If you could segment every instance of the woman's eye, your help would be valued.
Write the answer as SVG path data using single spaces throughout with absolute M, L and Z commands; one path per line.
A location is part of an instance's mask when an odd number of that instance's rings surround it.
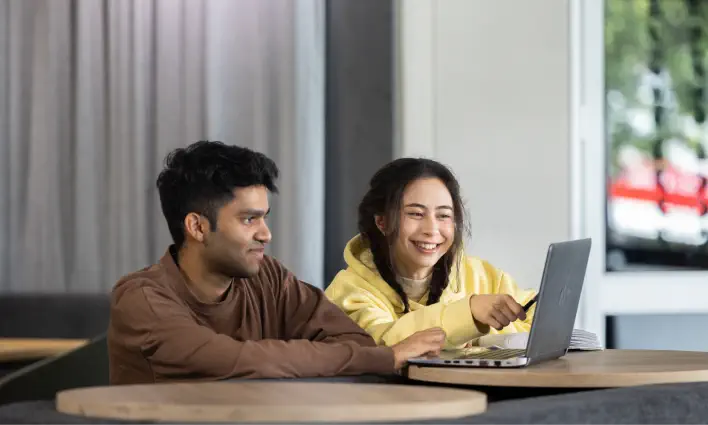
M 407 215 L 418 218 L 422 218 L 423 216 L 423 214 L 419 212 L 411 212 Z

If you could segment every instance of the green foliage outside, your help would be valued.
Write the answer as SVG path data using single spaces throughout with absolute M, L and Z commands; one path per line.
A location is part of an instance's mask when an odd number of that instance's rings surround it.
M 700 143 L 706 144 L 705 131 L 702 127 L 699 134 L 690 135 L 686 128 L 685 119 L 691 117 L 700 123 L 700 110 L 707 107 L 705 94 L 697 100 L 696 87 L 706 87 L 706 78 L 696 75 L 696 66 L 708 67 L 708 0 L 605 0 L 605 81 L 607 93 L 607 133 L 611 159 L 610 168 L 612 175 L 616 172 L 615 158 L 618 148 L 624 144 L 632 144 L 651 156 L 656 139 L 677 138 L 695 147 Z M 659 103 L 665 110 L 665 117 L 659 124 L 655 132 L 648 134 L 637 134 L 629 124 L 628 113 L 633 110 L 642 110 L 653 115 L 655 105 L 654 96 L 647 96 L 651 91 L 645 83 L 644 97 L 638 94 L 642 82 L 652 78 L 651 63 L 659 64 L 661 69 L 669 75 L 669 84 L 661 87 L 663 101 Z M 692 59 L 692 49 L 699 52 L 697 60 Z

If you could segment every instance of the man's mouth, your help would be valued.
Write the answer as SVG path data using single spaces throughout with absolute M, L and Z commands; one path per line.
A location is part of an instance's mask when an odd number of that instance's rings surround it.
M 250 253 L 258 255 L 263 255 L 265 250 L 264 247 L 260 247 L 258 248 L 253 248 L 249 250 L 249 254 Z

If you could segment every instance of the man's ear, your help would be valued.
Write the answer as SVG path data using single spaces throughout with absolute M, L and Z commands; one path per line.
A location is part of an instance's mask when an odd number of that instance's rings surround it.
M 377 227 L 383 235 L 386 235 L 385 226 L 385 220 L 383 216 L 381 215 L 375 215 L 375 223 Z
M 190 211 L 185 217 L 184 221 L 184 225 L 185 233 L 195 240 L 199 242 L 204 242 L 205 238 L 205 234 L 208 229 L 209 225 L 208 219 L 196 213 Z

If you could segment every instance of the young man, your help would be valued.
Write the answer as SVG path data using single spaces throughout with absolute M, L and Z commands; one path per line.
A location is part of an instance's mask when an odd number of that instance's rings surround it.
M 326 298 L 321 291 L 300 281 L 272 257 L 264 255 L 264 247 L 272 239 L 266 220 L 269 211 L 268 192 L 278 193 L 275 183 L 278 173 L 275 163 L 262 154 L 243 148 L 215 142 L 199 142 L 169 154 L 157 182 L 163 213 L 174 241 L 159 263 L 124 277 L 116 285 L 112 294 L 108 341 L 111 384 L 133 384 L 171 381 L 325 376 L 396 372 L 410 357 L 438 353 L 444 343 L 444 334 L 439 328 L 421 332 L 392 347 L 377 347 L 372 338 Z

